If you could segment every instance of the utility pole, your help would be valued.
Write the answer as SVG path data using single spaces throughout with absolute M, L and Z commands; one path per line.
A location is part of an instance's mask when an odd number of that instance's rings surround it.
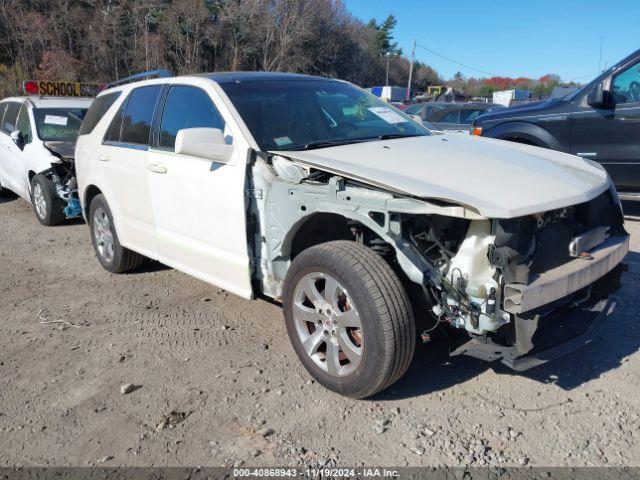
M 413 41 L 411 60 L 410 67 L 409 76 L 406 94 L 406 100 L 408 103 L 411 99 L 411 89 L 412 81 L 413 69 L 415 61 L 416 40 Z
M 388 86 L 389 84 L 389 77 L 390 61 L 390 57 L 391 53 L 387 51 L 386 56 L 387 60 L 386 73 L 386 77 L 385 86 Z

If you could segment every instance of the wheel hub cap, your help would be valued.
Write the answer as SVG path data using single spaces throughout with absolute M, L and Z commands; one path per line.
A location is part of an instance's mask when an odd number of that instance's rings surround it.
M 104 210 L 100 207 L 95 210 L 93 217 L 93 225 L 94 237 L 98 253 L 106 263 L 112 263 L 114 256 L 114 239 L 111 231 L 109 218 Z
M 43 220 L 46 216 L 46 202 L 42 188 L 40 184 L 36 183 L 34 187 L 33 194 L 33 200 L 37 215 Z
M 364 347 L 361 320 L 356 308 L 347 291 L 332 275 L 320 272 L 314 272 L 304 276 L 297 285 L 294 294 L 293 314 L 296 331 L 306 354 L 324 371 L 333 376 L 343 377 L 349 375 L 357 368 L 361 361 Z

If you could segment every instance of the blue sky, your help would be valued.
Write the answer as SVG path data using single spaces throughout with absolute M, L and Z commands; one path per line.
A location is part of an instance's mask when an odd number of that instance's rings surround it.
M 598 71 L 601 35 L 603 39 L 602 67 L 612 65 L 634 51 L 640 49 L 640 0 L 615 0 L 600 2 L 593 0 L 537 0 L 525 2 L 516 2 L 504 0 L 462 0 L 429 2 L 422 0 L 343 0 L 348 10 L 355 16 L 365 21 L 375 17 L 379 22 L 393 12 L 399 22 L 394 35 L 405 55 L 410 55 L 413 40 L 443 55 L 470 66 L 502 76 L 537 78 L 548 73 L 558 73 L 565 81 L 574 80 L 587 83 Z M 466 76 L 488 76 L 454 64 L 418 47 L 415 58 L 432 66 L 446 78 L 450 78 L 459 70 Z

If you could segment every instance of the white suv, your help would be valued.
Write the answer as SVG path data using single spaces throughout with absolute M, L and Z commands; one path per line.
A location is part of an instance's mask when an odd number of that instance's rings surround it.
M 497 359 L 519 371 L 552 359 L 593 338 L 613 309 L 610 294 L 616 290 L 629 240 L 624 228 L 618 197 L 606 173 L 597 164 L 565 154 L 495 140 L 434 134 L 401 112 L 349 83 L 322 78 L 280 73 L 227 73 L 148 80 L 114 86 L 98 96 L 77 144 L 76 161 L 81 200 L 98 259 L 109 272 L 123 272 L 139 267 L 145 255 L 249 299 L 261 294 L 282 301 L 288 335 L 305 368 L 324 386 L 351 397 L 367 397 L 398 381 L 411 362 L 417 339 L 439 325 L 458 348 L 453 351 L 493 361 Z

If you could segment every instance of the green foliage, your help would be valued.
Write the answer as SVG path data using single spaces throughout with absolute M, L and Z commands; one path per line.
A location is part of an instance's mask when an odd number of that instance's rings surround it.
M 388 53 L 402 55 L 402 51 L 398 46 L 397 42 L 394 41 L 393 31 L 397 25 L 397 20 L 394 15 L 389 15 L 380 25 L 375 19 L 371 19 L 366 27 L 375 31 L 374 42 L 374 48 L 376 53 L 380 55 L 384 55 Z

